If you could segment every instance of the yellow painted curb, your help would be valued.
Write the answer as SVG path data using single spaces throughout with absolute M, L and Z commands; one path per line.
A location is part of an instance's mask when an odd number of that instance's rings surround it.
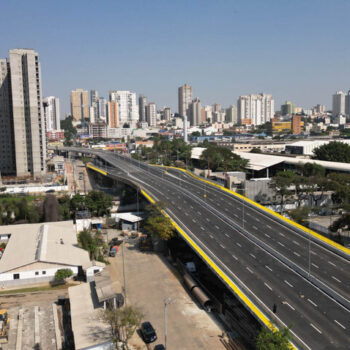
M 108 173 L 98 168 L 93 166 L 89 163 L 86 165 L 89 169 L 90 168 L 106 176 L 107 174 Z

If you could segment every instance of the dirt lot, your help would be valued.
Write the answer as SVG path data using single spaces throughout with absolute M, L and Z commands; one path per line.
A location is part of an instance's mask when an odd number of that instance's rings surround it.
M 164 299 L 169 298 L 173 303 L 167 307 L 167 350 L 187 350 L 202 349 L 219 350 L 224 348 L 220 341 L 222 330 L 215 320 L 196 303 L 188 293 L 180 282 L 176 271 L 164 257 L 158 254 L 141 252 L 131 240 L 125 247 L 125 260 L 127 303 L 139 308 L 144 315 L 144 320 L 150 321 L 156 330 L 158 337 L 156 342 L 147 347 L 137 333 L 130 342 L 137 349 L 152 349 L 157 344 L 164 344 Z M 117 280 L 123 286 L 122 261 L 121 250 L 116 257 L 110 259 L 111 263 L 107 268 L 110 270 L 112 279 Z

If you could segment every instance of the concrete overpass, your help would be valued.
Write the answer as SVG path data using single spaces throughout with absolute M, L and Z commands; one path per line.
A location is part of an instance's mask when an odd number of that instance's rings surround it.
M 94 155 L 101 166 L 91 168 L 107 176 L 118 176 L 139 187 L 146 198 L 151 201 L 161 200 L 168 203 L 167 213 L 180 234 L 197 253 L 226 284 L 251 313 L 263 324 L 269 327 L 272 319 L 280 325 L 293 325 L 292 330 L 295 346 L 308 349 L 348 349 L 350 342 L 350 273 L 349 264 L 350 255 L 348 250 L 274 213 L 259 205 L 215 184 L 178 169 L 169 168 L 166 173 L 162 167 L 154 167 L 114 153 L 71 148 L 61 150 Z M 272 313 L 272 304 L 278 304 L 277 314 Z

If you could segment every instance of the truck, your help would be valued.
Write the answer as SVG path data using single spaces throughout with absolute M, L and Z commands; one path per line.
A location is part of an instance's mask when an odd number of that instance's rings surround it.
M 111 257 L 115 257 L 119 249 L 119 246 L 117 245 L 113 245 L 115 246 L 112 246 L 109 252 L 109 256 Z
M 7 343 L 8 341 L 8 334 L 10 318 L 9 317 L 6 309 L 0 309 L 0 343 Z

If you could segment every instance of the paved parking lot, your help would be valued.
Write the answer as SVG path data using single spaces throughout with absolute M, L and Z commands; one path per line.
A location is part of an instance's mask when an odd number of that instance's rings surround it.
M 150 321 L 156 330 L 159 340 L 147 347 L 136 333 L 130 343 L 137 349 L 153 349 L 154 345 L 164 343 L 164 298 L 170 298 L 174 303 L 167 307 L 167 350 L 187 350 L 202 349 L 219 350 L 224 348 L 220 341 L 222 330 L 210 314 L 201 309 L 188 293 L 179 280 L 177 272 L 164 257 L 155 253 L 140 252 L 134 243 L 125 243 L 125 263 L 127 298 L 128 303 L 140 309 L 144 316 L 144 320 Z M 112 279 L 123 284 L 122 263 L 121 249 L 116 257 L 110 259 L 111 263 L 107 268 L 110 270 Z

